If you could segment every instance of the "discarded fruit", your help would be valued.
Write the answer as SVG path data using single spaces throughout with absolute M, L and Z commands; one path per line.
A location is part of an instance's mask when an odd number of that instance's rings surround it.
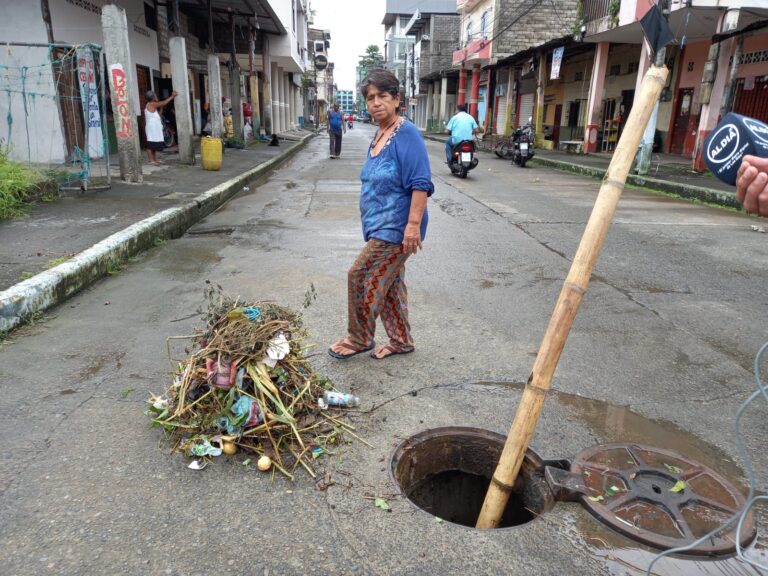
M 272 459 L 268 456 L 263 456 L 258 459 L 257 466 L 260 471 L 267 471 L 271 468 L 272 464 Z
M 234 455 L 237 451 L 238 449 L 236 444 L 232 442 L 224 441 L 222 444 L 222 449 L 225 455 Z

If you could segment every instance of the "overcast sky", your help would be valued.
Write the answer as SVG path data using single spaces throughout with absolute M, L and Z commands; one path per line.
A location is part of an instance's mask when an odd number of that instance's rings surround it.
M 311 8 L 316 12 L 313 28 L 327 29 L 331 31 L 329 54 L 329 60 L 335 64 L 334 79 L 339 90 L 355 90 L 355 69 L 360 55 L 364 54 L 367 47 L 372 44 L 378 45 L 382 53 L 384 45 L 384 27 L 381 23 L 385 13 L 385 0 L 310 0 Z

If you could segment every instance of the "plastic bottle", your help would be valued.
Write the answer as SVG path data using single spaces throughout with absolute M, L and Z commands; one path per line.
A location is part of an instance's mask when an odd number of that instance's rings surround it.
M 323 400 L 327 406 L 346 407 L 356 407 L 360 405 L 360 398 L 351 394 L 333 391 L 325 391 L 323 395 Z

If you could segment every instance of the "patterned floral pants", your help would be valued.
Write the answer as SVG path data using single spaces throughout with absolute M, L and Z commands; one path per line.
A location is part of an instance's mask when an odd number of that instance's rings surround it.
M 350 339 L 356 346 L 367 347 L 373 342 L 377 317 L 381 318 L 391 345 L 399 350 L 412 350 L 413 346 L 408 319 L 407 290 L 404 279 L 405 273 L 405 263 L 409 255 L 405 253 L 403 244 L 394 244 L 372 238 L 366 244 L 348 272 L 348 331 Z

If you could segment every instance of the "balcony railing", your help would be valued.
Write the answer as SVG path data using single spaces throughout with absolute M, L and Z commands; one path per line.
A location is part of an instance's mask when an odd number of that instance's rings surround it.
M 601 19 L 609 15 L 609 11 L 612 1 L 617 3 L 616 0 L 582 0 L 583 14 L 584 21 L 588 22 Z

